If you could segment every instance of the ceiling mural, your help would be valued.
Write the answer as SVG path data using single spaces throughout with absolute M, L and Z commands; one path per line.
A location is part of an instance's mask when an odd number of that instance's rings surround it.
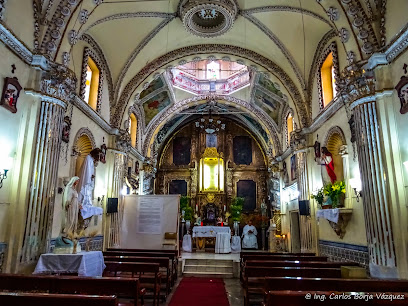
M 266 144 L 270 144 L 268 135 L 264 129 L 259 123 L 259 122 L 250 116 L 248 115 L 243 115 L 243 116 L 246 120 L 250 122 L 250 123 L 259 134 L 265 142 Z
M 275 94 L 281 98 L 283 98 L 284 97 L 282 92 L 280 91 L 279 84 L 275 83 L 274 83 L 265 76 L 265 74 L 260 74 L 259 81 L 258 79 L 258 84 L 264 88 L 265 89 L 274 94 Z
M 150 83 L 149 84 L 147 88 L 140 93 L 139 98 L 141 100 L 142 100 L 147 96 L 157 90 L 162 88 L 164 85 L 164 83 L 161 77 L 158 78 Z
M 167 91 L 162 91 L 148 100 L 142 104 L 142 107 L 144 111 L 145 120 L 145 124 L 146 126 L 151 122 L 153 118 L 171 104 L 171 100 L 169 95 Z
M 271 117 L 271 119 L 275 122 L 278 127 L 279 123 L 279 116 L 281 109 L 281 103 L 274 99 L 269 95 L 262 91 L 259 88 L 255 90 L 254 99 L 254 103 L 259 107 L 267 114 Z

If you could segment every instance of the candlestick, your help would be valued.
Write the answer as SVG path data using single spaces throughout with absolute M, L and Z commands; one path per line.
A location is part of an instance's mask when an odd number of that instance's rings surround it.
M 226 205 L 224 203 L 224 212 L 226 212 Z
M 198 211 L 198 205 L 196 203 L 195 207 L 197 213 Z

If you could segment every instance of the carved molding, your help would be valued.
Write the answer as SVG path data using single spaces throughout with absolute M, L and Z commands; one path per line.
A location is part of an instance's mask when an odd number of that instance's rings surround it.
M 82 67 L 81 75 L 80 94 L 81 100 L 85 100 L 86 83 L 87 69 L 89 57 L 95 62 L 100 73 L 99 74 L 98 90 L 96 110 L 97 113 L 100 113 L 101 109 L 102 100 L 103 88 L 104 77 L 106 73 L 102 68 L 103 64 L 98 55 L 92 48 L 86 47 L 84 49 Z
M 73 143 L 73 149 L 76 150 L 76 145 L 78 141 L 81 136 L 86 135 L 90 140 L 92 145 L 92 149 L 96 148 L 96 144 L 95 139 L 91 131 L 87 127 L 83 127 L 79 129 L 75 136 Z
M 333 59 L 334 75 L 335 81 L 336 91 L 338 91 L 338 82 L 337 82 L 340 76 L 339 68 L 339 64 L 337 48 L 337 44 L 333 41 L 321 54 L 317 65 L 318 69 L 316 74 L 317 84 L 319 103 L 320 110 L 323 110 L 324 108 L 323 96 L 322 83 L 321 75 L 320 71 L 323 64 L 329 54 L 332 53 L 333 55 Z
M 11 49 L 15 54 L 16 55 L 24 61 L 29 64 L 31 64 L 33 59 L 33 55 L 32 53 L 27 46 L 25 46 L 23 42 L 18 39 L 14 34 L 1 23 L 0 24 L 0 41 L 5 45 Z
M 327 133 L 324 139 L 323 146 L 327 147 L 329 141 L 332 136 L 336 134 L 339 135 L 344 145 L 347 144 L 346 139 L 344 133 L 340 127 L 338 126 L 333 126 L 335 127 L 331 127 Z
M 279 151 L 281 147 L 276 126 L 270 117 L 263 112 L 254 107 L 249 103 L 243 100 L 233 97 L 229 96 L 207 95 L 201 95 L 186 99 L 185 99 L 169 106 L 168 108 L 156 116 L 149 125 L 146 132 L 146 136 L 142 150 L 142 154 L 146 157 L 149 149 L 149 145 L 152 141 L 152 137 L 155 137 L 155 132 L 162 123 L 168 121 L 175 114 L 179 114 L 181 110 L 187 109 L 192 104 L 200 101 L 213 99 L 226 102 L 226 104 L 233 103 L 244 108 L 254 115 L 258 119 L 262 122 L 267 124 L 267 131 L 272 138 L 272 142 L 275 146 L 275 150 Z
M 209 44 L 205 45 L 198 45 L 180 48 L 172 51 L 158 58 L 144 67 L 141 71 L 138 72 L 126 86 L 121 94 L 120 101 L 129 101 L 131 95 L 142 82 L 151 74 L 156 72 L 164 66 L 178 59 L 196 54 L 221 53 L 226 53 L 246 58 L 262 66 L 267 70 L 277 76 L 280 81 L 286 86 L 287 91 L 291 94 L 297 109 L 302 126 L 307 126 L 310 118 L 309 115 L 309 106 L 304 102 L 298 89 L 290 78 L 280 67 L 270 60 L 250 50 L 239 47 L 229 45 Z M 114 118 L 112 122 L 115 126 L 119 126 L 123 114 L 126 103 L 117 106 Z

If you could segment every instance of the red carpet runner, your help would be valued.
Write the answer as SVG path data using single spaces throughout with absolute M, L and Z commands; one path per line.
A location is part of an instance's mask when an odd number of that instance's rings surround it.
M 192 306 L 190 305 L 199 306 L 229 306 L 228 300 L 224 284 L 223 279 L 219 278 L 211 278 L 189 277 L 184 277 L 181 281 L 168 306 Z

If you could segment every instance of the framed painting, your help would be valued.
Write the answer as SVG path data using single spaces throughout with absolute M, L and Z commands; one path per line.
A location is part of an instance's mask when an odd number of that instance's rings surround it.
M 17 112 L 17 104 L 20 92 L 22 88 L 18 81 L 18 79 L 14 77 L 15 78 L 10 78 L 6 77 L 4 83 L 3 91 L 1 100 L 0 101 L 0 105 L 1 105 L 10 111 L 10 112 L 15 113 Z
M 291 157 L 290 161 L 291 167 L 291 181 L 296 180 L 296 154 L 295 154 Z
M 402 76 L 399 82 L 395 88 L 397 90 L 398 96 L 400 100 L 401 105 L 400 112 L 402 114 L 404 114 L 408 112 L 408 77 L 406 76 Z
M 187 137 L 175 137 L 173 141 L 173 163 L 176 165 L 187 165 L 190 163 L 191 159 L 191 138 Z
M 256 208 L 256 182 L 252 180 L 239 180 L 237 183 L 237 197 L 241 197 L 245 199 L 243 207 L 243 211 L 250 212 L 255 210 Z
M 250 137 L 246 136 L 235 136 L 233 139 L 233 155 L 235 164 L 240 165 L 250 165 L 252 162 L 252 141 Z
M 102 144 L 101 148 L 100 159 L 101 163 L 105 164 L 106 162 L 106 158 L 107 148 L 106 144 Z
M 184 180 L 171 180 L 169 184 L 169 194 L 179 194 L 182 196 L 187 196 L 187 182 Z

